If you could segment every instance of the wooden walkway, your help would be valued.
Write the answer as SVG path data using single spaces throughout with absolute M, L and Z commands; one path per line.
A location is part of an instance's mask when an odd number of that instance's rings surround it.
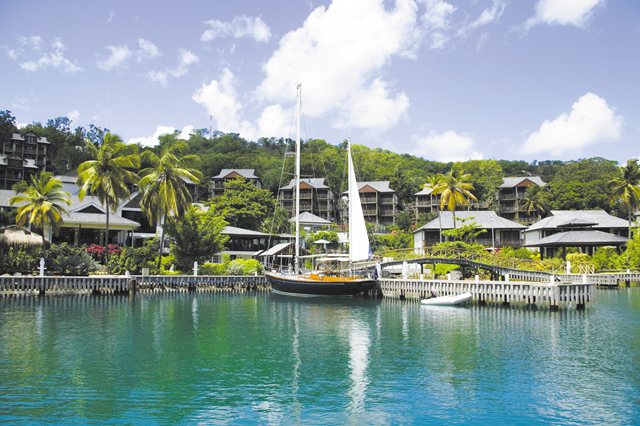
M 519 304 L 543 306 L 555 310 L 561 307 L 573 307 L 579 309 L 584 309 L 587 303 L 595 301 L 595 285 L 579 283 L 574 284 L 568 283 L 511 282 L 499 281 L 462 281 L 434 280 L 384 279 L 377 280 L 384 297 L 419 300 L 426 297 L 433 290 L 439 295 L 456 295 L 468 292 L 473 295 L 473 300 L 481 304 L 488 303 Z
M 67 277 L 48 276 L 44 277 L 20 276 L 18 277 L 0 277 L 0 295 L 113 294 L 123 294 L 192 291 L 269 291 L 270 287 L 264 276 L 119 276 Z M 522 304 L 544 306 L 554 309 L 561 307 L 572 307 L 582 309 L 595 298 L 595 285 L 591 283 L 550 283 L 507 281 L 468 281 L 393 279 L 380 279 L 377 294 L 384 297 L 411 300 L 418 300 L 427 296 L 432 290 L 441 295 L 453 295 L 469 292 L 473 294 L 473 300 L 481 304 L 485 303 Z

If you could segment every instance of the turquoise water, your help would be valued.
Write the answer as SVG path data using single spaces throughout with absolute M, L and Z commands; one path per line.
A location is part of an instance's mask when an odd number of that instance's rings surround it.
M 640 289 L 598 291 L 598 301 L 585 311 L 565 310 L 559 312 L 496 307 L 447 308 L 425 307 L 413 302 L 345 300 L 301 300 L 272 295 L 195 294 L 127 297 L 61 297 L 0 299 L 0 422 L 27 423 L 191 424 L 195 423 L 328 424 L 494 424 L 498 423 L 633 424 L 640 420 Z

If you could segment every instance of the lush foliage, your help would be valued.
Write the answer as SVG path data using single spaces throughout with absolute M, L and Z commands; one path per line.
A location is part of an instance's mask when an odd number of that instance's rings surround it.
M 252 182 L 242 178 L 226 180 L 224 187 L 224 193 L 211 200 L 209 207 L 223 217 L 230 225 L 247 229 L 258 229 L 266 217 L 272 216 L 275 208 L 275 199 L 272 192 L 268 190 L 258 188 Z
M 171 253 L 175 257 L 176 267 L 183 272 L 192 271 L 194 262 L 201 264 L 223 249 L 225 243 L 229 237 L 222 232 L 228 223 L 212 209 L 205 213 L 199 207 L 191 206 L 181 219 L 177 219 L 171 216 L 166 225 L 167 232 L 172 236 Z
M 227 275 L 254 275 L 261 274 L 263 270 L 262 264 L 258 260 L 254 259 L 242 259 L 238 258 L 231 261 L 227 266 Z
M 48 172 L 42 172 L 31 177 L 31 183 L 20 182 L 13 186 L 17 194 L 9 200 L 10 204 L 18 206 L 16 218 L 16 223 L 22 227 L 27 223 L 43 230 L 43 244 L 50 235 L 51 230 L 57 229 L 63 221 L 62 215 L 67 212 L 62 204 L 71 205 L 70 194 L 62 190 L 62 182 L 58 179 Z
M 455 228 L 441 231 L 443 235 L 451 239 L 456 240 L 462 241 L 467 243 L 471 243 L 475 241 L 478 236 L 487 232 L 487 230 L 479 228 L 478 224 L 474 221 L 472 217 L 467 217 L 459 220 L 462 224 Z
M 97 263 L 85 248 L 71 245 L 64 243 L 57 246 L 50 251 L 46 261 L 47 269 L 47 274 L 55 275 L 86 276 L 98 269 Z

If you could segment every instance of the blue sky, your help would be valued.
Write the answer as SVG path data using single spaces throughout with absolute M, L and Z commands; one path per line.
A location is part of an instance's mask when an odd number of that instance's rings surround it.
M 0 0 L 0 68 L 0 109 L 10 109 L 21 124 L 66 115 L 77 125 L 93 124 L 110 129 L 127 140 L 153 145 L 161 133 L 209 127 L 211 115 L 214 129 L 239 133 L 246 138 L 294 136 L 293 115 L 296 81 L 303 83 L 304 138 L 321 138 L 335 144 L 350 136 L 353 142 L 442 161 L 482 158 L 537 160 L 554 159 L 564 160 L 600 156 L 620 161 L 640 155 L 640 0 L 611 1 L 595 0 L 449 0 L 318 0 L 138 2 L 132 1 L 24 1 Z

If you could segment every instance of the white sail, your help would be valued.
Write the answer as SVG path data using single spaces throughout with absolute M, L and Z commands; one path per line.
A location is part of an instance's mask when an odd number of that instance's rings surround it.
M 365 260 L 369 259 L 369 242 L 359 194 L 358 186 L 353 165 L 351 153 L 351 146 L 349 140 L 348 147 L 348 199 L 349 205 L 348 209 L 349 215 L 349 256 L 350 262 Z

